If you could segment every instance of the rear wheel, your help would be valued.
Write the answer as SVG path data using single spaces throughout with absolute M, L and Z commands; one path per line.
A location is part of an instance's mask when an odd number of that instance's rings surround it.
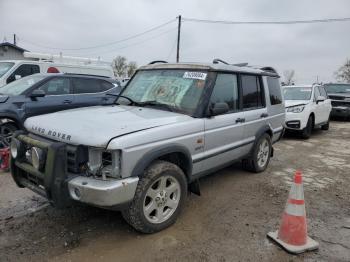
M 187 183 L 186 178 L 182 170 L 174 164 L 164 161 L 156 161 L 146 170 L 144 175 L 140 180 L 137 187 L 134 198 L 132 202 L 127 210 L 122 211 L 123 216 L 126 221 L 138 231 L 145 233 L 152 233 L 157 232 L 166 228 L 173 224 L 182 210 L 187 193 Z
M 265 133 L 260 137 L 253 150 L 253 152 L 251 158 L 243 160 L 243 166 L 246 170 L 251 171 L 257 173 L 264 171 L 267 167 L 269 163 L 271 155 L 272 148 L 271 139 L 269 135 Z
M 19 129 L 17 127 L 14 123 L 8 122 L 0 125 L 0 148 L 7 147 L 10 145 L 11 139 L 12 136 L 15 131 Z
M 313 126 L 313 117 L 311 116 L 309 116 L 308 121 L 306 126 L 302 131 L 302 138 L 306 139 L 310 138 L 312 132 Z

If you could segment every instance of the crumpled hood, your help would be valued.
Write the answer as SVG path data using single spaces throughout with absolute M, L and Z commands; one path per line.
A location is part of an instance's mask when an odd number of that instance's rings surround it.
M 122 135 L 156 127 L 184 121 L 192 119 L 191 117 L 186 115 L 160 110 L 142 107 L 124 106 L 97 106 L 91 107 L 68 110 L 58 112 L 29 118 L 25 121 L 24 126 L 28 131 L 47 138 L 65 142 L 70 144 L 79 145 L 79 144 L 98 147 L 106 147 L 111 139 Z
M 285 100 L 285 107 L 289 107 L 299 105 L 305 104 L 304 105 L 309 103 L 309 100 Z

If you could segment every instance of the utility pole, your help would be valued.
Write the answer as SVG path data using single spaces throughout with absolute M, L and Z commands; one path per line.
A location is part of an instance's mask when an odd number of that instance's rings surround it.
M 16 34 L 14 34 L 13 37 L 13 44 L 16 45 Z
M 176 18 L 178 18 L 178 28 L 177 43 L 177 47 L 176 62 L 179 63 L 179 59 L 180 45 L 180 40 L 181 24 L 181 15 L 180 15 Z

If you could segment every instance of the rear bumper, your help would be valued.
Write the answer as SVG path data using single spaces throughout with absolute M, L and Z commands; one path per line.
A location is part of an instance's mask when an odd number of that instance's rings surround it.
M 331 116 L 338 117 L 350 117 L 350 107 L 332 107 Z
M 67 153 L 69 145 L 62 143 L 42 141 L 22 133 L 16 133 L 13 138 L 17 139 L 28 148 L 35 146 L 45 151 L 45 166 L 40 170 L 35 169 L 27 159 L 24 151 L 21 156 L 14 159 L 12 157 L 10 162 L 11 168 L 11 173 L 18 186 L 22 187 L 26 187 L 39 194 L 45 197 L 55 206 L 63 208 L 70 205 L 77 201 L 96 206 L 115 209 L 128 203 L 133 200 L 139 178 L 133 177 L 122 179 L 112 179 L 102 180 L 80 174 L 69 172 L 67 166 L 72 160 L 70 151 Z

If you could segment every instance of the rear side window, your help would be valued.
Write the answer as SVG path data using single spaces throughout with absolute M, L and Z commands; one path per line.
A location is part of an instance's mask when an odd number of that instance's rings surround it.
M 243 99 L 243 109 L 252 109 L 259 108 L 265 106 L 264 99 L 264 95 L 261 87 L 259 78 L 258 76 L 250 75 L 242 75 L 241 78 L 242 93 Z
M 282 96 L 281 89 L 278 78 L 274 77 L 267 77 L 267 80 L 269 92 L 271 105 L 275 105 L 283 103 L 282 102 Z
M 96 79 L 91 79 L 77 78 L 73 78 L 72 81 L 74 89 L 74 93 L 76 94 L 93 93 L 101 92 L 101 89 L 99 81 Z
M 230 111 L 233 111 L 238 109 L 239 100 L 238 95 L 238 87 L 237 76 L 233 74 L 223 74 L 219 73 L 217 76 L 216 82 L 211 96 L 210 103 L 212 105 L 215 103 L 227 103 L 230 109 Z
M 72 92 L 70 86 L 70 82 L 68 78 L 53 78 L 41 86 L 39 89 L 44 91 L 46 95 L 63 95 L 72 94 Z
M 108 90 L 114 87 L 115 86 L 111 83 L 107 81 L 101 80 L 99 80 L 100 86 L 100 92 L 103 92 Z

